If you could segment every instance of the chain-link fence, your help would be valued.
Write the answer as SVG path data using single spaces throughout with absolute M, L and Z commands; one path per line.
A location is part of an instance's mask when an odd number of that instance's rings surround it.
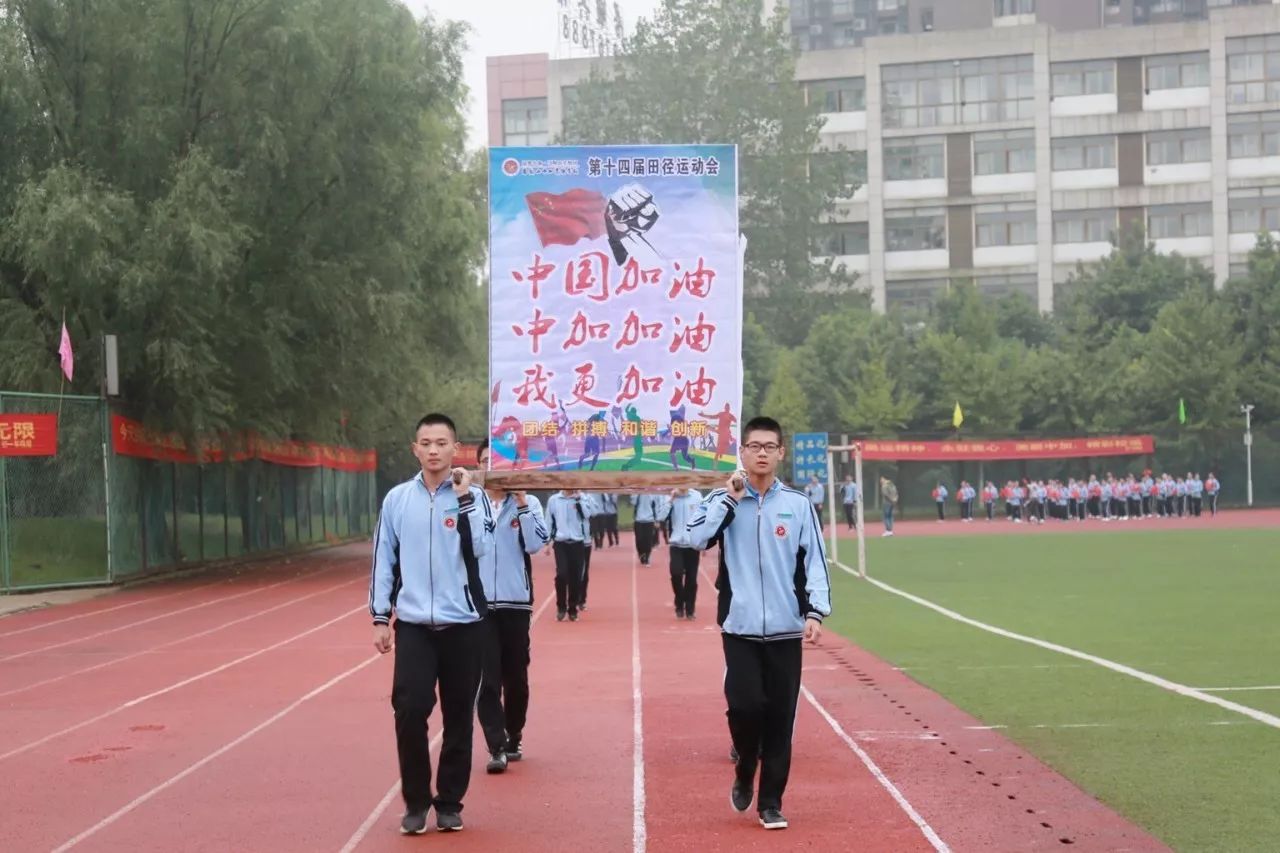
M 864 461 L 863 466 L 868 508 L 879 508 L 879 477 L 890 478 L 899 488 L 899 517 L 931 517 L 935 511 L 932 491 L 940 480 L 954 496 L 957 484 L 966 479 L 978 489 L 989 479 L 999 487 L 1009 480 L 1087 479 L 1091 475 L 1137 475 L 1148 468 L 1157 474 L 1167 472 L 1176 478 L 1191 472 L 1205 476 L 1212 470 L 1223 485 L 1219 505 L 1225 508 L 1246 506 L 1246 454 L 1240 429 L 1167 435 L 1156 434 L 1154 454 L 1086 458 L 950 462 Z M 1253 429 L 1252 470 L 1253 506 L 1280 506 L 1280 427 Z M 835 467 L 838 480 L 853 472 L 852 456 L 836 453 Z M 953 435 L 904 436 L 916 440 L 949 440 Z M 1045 438 L 1046 436 L 990 436 L 994 438 Z M 831 443 L 836 445 L 842 436 L 831 433 Z M 965 436 L 966 441 L 987 437 Z
M 113 582 L 184 565 L 372 535 L 375 515 L 374 473 L 341 471 L 322 467 L 294 467 L 254 460 L 202 465 L 167 462 L 117 455 L 110 448 L 107 406 L 97 397 L 63 397 L 56 457 L 0 457 L 0 591 Z M 5 393 L 0 394 L 0 412 L 44 413 L 60 411 L 58 397 Z

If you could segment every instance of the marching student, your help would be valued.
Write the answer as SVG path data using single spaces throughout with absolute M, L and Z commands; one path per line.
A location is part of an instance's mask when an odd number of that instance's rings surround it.
M 688 527 L 693 547 L 703 551 L 717 541 L 721 546 L 718 579 L 718 614 L 726 665 L 724 686 L 729 727 L 737 757 L 730 797 L 734 810 L 747 812 L 754 798 L 761 824 L 767 829 L 785 829 L 789 824 L 780 809 L 790 770 L 792 736 L 801 678 L 802 639 L 815 643 L 820 636 L 823 618 L 830 614 L 829 582 L 821 533 L 809 496 L 783 486 L 775 474 L 785 452 L 781 426 L 771 418 L 755 417 L 743 429 L 742 459 L 745 471 L 731 476 L 725 488 L 714 490 L 699 507 Z M 753 791 L 759 769 L 758 793 Z
M 539 498 L 521 491 L 508 491 L 488 484 L 486 491 L 492 505 L 495 524 L 494 547 L 490 553 L 480 558 L 482 582 L 488 604 L 488 645 L 477 703 L 477 713 L 490 755 L 486 770 L 491 774 L 505 772 L 509 762 L 522 760 L 522 739 L 529 701 L 530 627 L 533 601 L 531 556 L 542 550 L 550 540 Z M 482 442 L 478 458 L 481 471 L 487 466 L 488 440 Z
M 1208 495 L 1211 517 L 1216 517 L 1218 496 L 1221 489 L 1220 482 L 1211 470 L 1205 483 L 1205 493 Z
M 992 481 L 987 481 L 982 491 L 982 495 L 986 516 L 986 520 L 990 523 L 994 518 L 994 509 L 996 500 L 1000 493 Z
M 935 502 L 938 517 L 937 522 L 942 523 L 945 519 L 945 503 L 949 493 L 945 485 L 940 480 L 931 493 Z
M 657 540 L 656 526 L 661 513 L 662 503 L 661 496 L 647 493 L 630 496 L 634 509 L 634 525 L 635 545 L 640 564 L 645 567 L 649 565 L 652 550 Z
M 855 527 L 855 509 L 859 496 L 859 486 L 854 480 L 852 475 L 847 475 L 841 487 L 841 497 L 844 514 L 848 529 L 852 531 Z
M 1192 473 L 1190 477 L 1188 488 L 1189 497 L 1191 505 L 1191 515 L 1197 518 L 1201 516 L 1203 501 L 1204 484 L 1197 473 Z
M 557 613 L 557 621 L 563 621 L 567 616 L 570 621 L 577 622 L 582 598 L 581 584 L 585 567 L 587 543 L 590 539 L 588 523 L 581 499 L 581 493 L 574 490 L 561 490 L 549 498 L 547 513 L 556 567 L 555 586 Z
M 618 496 L 613 493 L 603 493 L 601 498 L 604 511 L 603 526 L 607 545 L 611 547 L 620 544 L 618 525 Z
M 579 612 L 584 612 L 586 607 L 591 559 L 595 542 L 593 535 L 588 535 L 585 541 L 583 568 L 581 581 L 579 587 L 579 597 L 578 606 Z M 602 503 L 600 495 L 590 492 L 580 492 L 580 499 L 583 510 L 589 520 L 588 529 L 590 534 L 591 526 L 590 521 L 602 515 Z
M 664 507 L 664 520 L 670 524 L 671 534 L 669 542 L 670 570 L 676 619 L 695 619 L 699 563 L 701 551 L 694 548 L 688 526 L 702 501 L 702 495 L 694 489 L 674 489 Z
M 825 520 L 823 516 L 823 507 L 825 500 L 825 487 L 820 481 L 817 475 L 811 475 L 809 483 L 804 490 L 813 507 L 821 528 L 825 528 Z
M 434 413 L 424 416 L 416 425 L 412 450 L 422 469 L 414 478 L 391 489 L 384 500 L 377 525 L 369 598 L 375 648 L 383 655 L 395 649 L 391 695 L 405 813 L 399 830 L 404 834 L 425 833 L 428 808 L 435 807 L 438 831 L 462 830 L 461 810 L 470 779 L 475 701 L 483 670 L 487 606 L 478 561 L 493 549 L 494 527 L 488 499 L 467 470 L 451 466 L 459 446 L 453 421 L 446 415 Z M 438 763 L 437 789 L 434 798 L 426 722 L 436 703 L 437 686 L 442 714 L 443 740 Z

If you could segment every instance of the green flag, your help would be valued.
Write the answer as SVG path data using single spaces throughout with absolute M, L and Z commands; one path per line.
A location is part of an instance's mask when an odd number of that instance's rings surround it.
M 1179 402 L 1178 419 L 1180 424 L 1186 424 L 1186 410 L 1184 398 L 1180 398 Z

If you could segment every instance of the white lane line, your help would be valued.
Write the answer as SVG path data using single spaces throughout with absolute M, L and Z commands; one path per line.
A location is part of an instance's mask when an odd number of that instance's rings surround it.
M 645 774 L 643 750 L 642 683 L 638 610 L 637 571 L 636 559 L 633 555 L 631 576 L 632 610 L 632 670 L 633 716 L 633 853 L 644 853 L 647 845 L 647 832 L 645 822 Z
M 167 789 L 283 718 L 303 704 L 380 659 L 382 655 L 376 654 L 338 675 L 304 695 L 278 712 L 239 736 L 133 800 L 55 849 L 53 853 L 63 853 L 112 824 Z
M 185 589 L 178 590 L 160 595 L 141 598 L 133 601 L 60 618 L 19 629 L 12 630 L 0 633 L 0 638 L 32 632 L 73 621 L 159 601 L 179 595 L 184 595 L 207 587 L 230 582 L 231 578 L 201 584 Z
M 110 710 L 15 748 L 0 755 L 0 761 L 19 755 L 57 738 L 98 722 L 120 712 L 210 676 L 257 657 L 312 634 L 360 612 L 367 612 L 367 605 L 361 605 L 321 624 L 283 640 L 208 670 L 174 683 L 168 686 L 125 702 Z
M 230 595 L 220 596 L 207 601 L 163 613 L 119 626 L 58 643 L 42 646 L 0 658 L 0 663 L 6 662 L 38 654 L 42 654 L 58 648 L 76 644 L 123 631 L 153 622 L 217 604 L 234 600 L 266 591 L 312 575 L 298 576 Z
M 249 614 L 220 624 L 205 630 L 178 638 L 165 643 L 105 661 L 101 663 L 39 681 L 10 690 L 0 692 L 0 698 L 24 692 L 68 678 L 104 668 L 217 632 L 249 620 L 256 619 L 268 614 L 332 591 L 359 583 L 368 584 L 363 580 L 354 580 L 340 583 Z
M 1280 685 L 1261 685 L 1257 686 L 1216 687 L 1202 687 L 1193 689 L 1205 692 L 1223 692 L 1246 691 L 1271 691 L 1280 690 Z
M 883 590 L 930 609 L 956 621 L 996 635 L 1022 642 L 1085 661 L 1158 687 L 1181 696 L 1194 699 L 1229 710 L 1280 730 L 1280 717 L 1257 709 L 1224 699 L 1218 696 L 1103 658 L 1065 646 L 1014 632 L 976 620 L 915 595 L 896 588 L 868 575 L 865 580 Z M 842 570 L 856 577 L 857 572 L 841 563 L 836 563 Z
M 801 691 L 805 698 L 827 722 L 835 732 L 855 754 L 919 829 L 930 844 L 937 853 L 949 853 L 950 848 L 871 758 L 844 730 L 815 697 L 808 687 L 802 684 Z
M 398 779 L 392 785 L 385 795 L 342 847 L 338 853 L 352 853 L 363 841 L 385 812 L 390 806 L 401 789 L 401 783 Z M 550 593 L 546 598 L 531 619 L 531 628 L 536 625 L 543 613 L 554 600 L 554 593 Z M 439 745 L 443 732 L 441 731 L 434 736 L 429 747 L 434 748 Z

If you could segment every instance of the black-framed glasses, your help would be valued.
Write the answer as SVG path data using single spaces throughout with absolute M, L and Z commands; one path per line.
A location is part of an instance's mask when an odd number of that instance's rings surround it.
M 780 449 L 782 445 L 772 442 L 766 443 L 752 442 L 744 445 L 745 450 L 752 453 L 758 453 L 762 452 L 771 453 L 775 452 Z

